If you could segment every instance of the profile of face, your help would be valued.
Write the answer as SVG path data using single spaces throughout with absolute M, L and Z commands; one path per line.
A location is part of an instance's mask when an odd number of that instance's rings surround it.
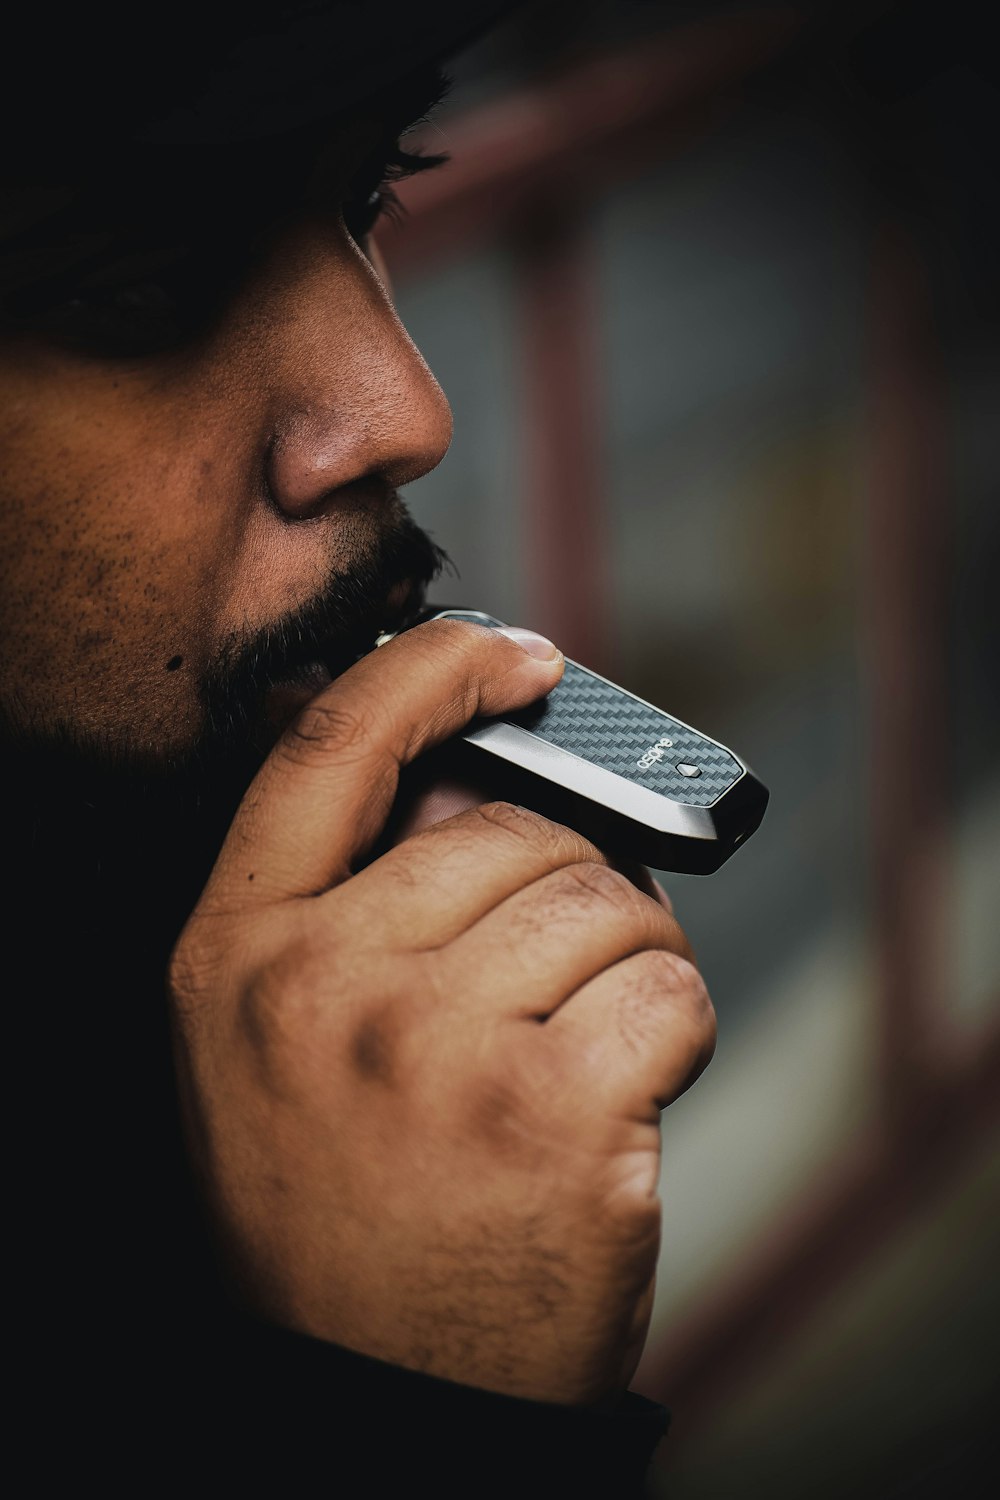
M 360 644 L 412 603 L 440 565 L 442 554 L 410 519 L 396 491 L 437 465 L 451 438 L 448 402 L 398 319 L 366 235 L 389 176 L 401 174 L 398 138 L 402 127 L 425 110 L 406 98 L 404 122 L 378 106 L 298 143 L 288 176 L 304 186 L 267 214 L 268 184 L 257 182 L 258 219 L 213 242 L 214 265 L 225 259 L 224 295 L 203 296 L 204 309 L 179 332 L 172 324 L 161 245 L 144 245 L 98 277 L 99 292 L 70 296 L 41 326 L 9 331 L 0 348 L 0 700 L 9 733 L 63 738 L 128 759 L 182 763 L 207 741 L 251 737 L 262 746 L 302 700 L 359 654 Z M 186 245 L 177 263 L 197 293 L 212 279 Z

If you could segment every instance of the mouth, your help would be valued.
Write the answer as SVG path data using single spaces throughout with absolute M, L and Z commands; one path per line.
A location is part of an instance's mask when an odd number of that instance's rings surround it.
M 444 568 L 457 573 L 447 553 L 415 524 L 398 496 L 388 495 L 384 524 L 343 570 L 331 570 L 322 587 L 303 604 L 258 629 L 234 634 L 223 642 L 199 683 L 206 724 L 199 744 L 203 757 L 223 765 L 248 760 L 252 763 L 269 752 L 278 736 L 298 710 L 374 648 L 379 633 L 399 631 L 423 607 L 426 589 Z
M 304 665 L 286 679 L 276 681 L 266 689 L 263 702 L 265 720 L 269 728 L 276 734 L 280 733 L 304 705 L 330 684 L 333 679 L 329 670 L 322 662 L 316 661 Z
M 264 694 L 264 715 L 269 727 L 279 734 L 302 706 L 345 672 L 372 649 L 380 632 L 399 630 L 408 619 L 425 605 L 426 583 L 407 578 L 394 584 L 381 606 L 374 606 L 367 612 L 363 622 L 351 630 L 333 637 L 305 639 L 298 643 L 294 655 L 272 675 Z

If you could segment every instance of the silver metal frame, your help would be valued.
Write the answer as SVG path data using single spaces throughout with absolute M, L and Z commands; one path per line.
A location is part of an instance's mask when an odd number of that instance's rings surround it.
M 503 759 L 531 771 L 560 786 L 660 832 L 687 838 L 716 840 L 718 836 L 711 810 L 739 784 L 741 777 L 708 807 L 698 807 L 674 801 L 663 794 L 636 784 L 609 770 L 539 738 L 520 726 L 498 720 L 465 732 L 461 737 Z
M 579 801 L 571 804 L 581 821 L 601 819 L 607 831 L 628 832 L 628 843 L 642 845 L 648 851 L 639 857 L 658 868 L 707 873 L 718 867 L 759 824 L 769 794 L 742 759 L 725 745 L 573 660 L 571 664 L 616 692 L 632 699 L 670 725 L 680 726 L 731 756 L 741 770 L 735 780 L 708 805 L 692 805 L 642 785 L 535 735 L 530 729 L 499 718 L 473 724 L 455 738 L 511 766 L 515 774 L 532 776 Z M 434 618 L 462 618 L 492 628 L 504 625 L 502 621 L 481 611 L 440 606 L 421 613 L 419 624 Z M 393 637 L 388 631 L 377 640 L 379 646 Z M 654 850 L 670 859 L 657 865 Z

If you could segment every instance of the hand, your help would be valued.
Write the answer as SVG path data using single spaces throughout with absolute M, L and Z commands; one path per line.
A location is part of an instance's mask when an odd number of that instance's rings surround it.
M 258 1311 L 279 1324 L 467 1384 L 558 1403 L 591 1403 L 624 1387 L 635 1368 L 648 1324 L 659 1235 L 659 1111 L 698 1076 L 714 1046 L 714 1015 L 677 923 L 577 833 L 518 807 L 492 802 L 422 829 L 359 869 L 390 813 L 400 766 L 481 714 L 524 706 L 555 686 L 562 660 L 537 661 L 501 633 L 446 619 L 416 627 L 362 660 L 309 704 L 275 747 L 242 803 L 203 897 L 178 941 L 170 971 L 182 1099 L 193 1151 L 218 1234 L 243 1293 Z
M 412 796 L 398 796 L 393 812 L 395 824 L 393 843 L 409 837 L 423 829 L 465 810 L 475 808 L 493 800 L 488 787 L 483 783 L 450 775 L 439 777 L 420 787 Z M 610 866 L 626 875 L 634 885 L 673 914 L 673 905 L 665 888 L 642 863 L 620 859 L 609 859 Z

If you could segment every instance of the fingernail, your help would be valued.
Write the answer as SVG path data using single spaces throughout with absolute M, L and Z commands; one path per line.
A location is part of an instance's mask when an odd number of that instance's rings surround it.
M 530 656 L 543 660 L 553 660 L 561 654 L 558 648 L 548 639 L 537 633 L 517 627 L 498 627 L 499 632 L 514 641 Z

